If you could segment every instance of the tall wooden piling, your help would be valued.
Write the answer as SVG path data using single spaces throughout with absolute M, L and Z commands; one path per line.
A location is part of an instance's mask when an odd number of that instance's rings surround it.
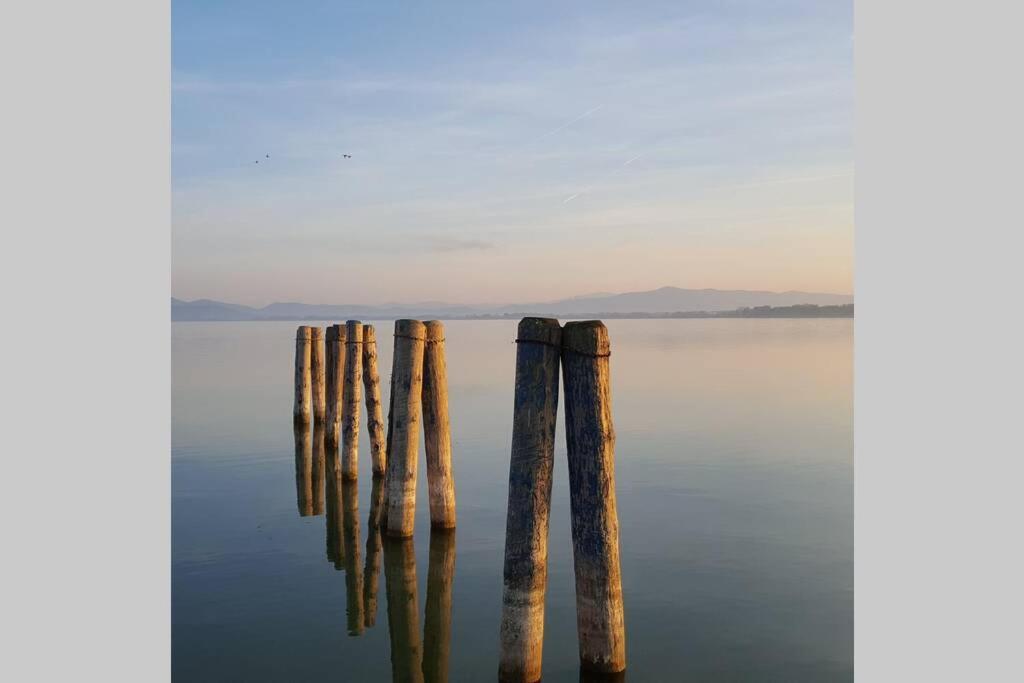
M 324 337 L 323 328 L 314 325 L 311 329 L 311 387 L 314 421 L 320 424 L 324 422 L 326 415 L 325 374 L 326 367 L 324 353 Z
M 505 547 L 503 606 L 500 634 L 499 680 L 511 683 L 534 683 L 541 679 L 541 674 L 547 563 L 547 550 L 555 433 L 558 400 L 561 329 L 556 319 L 524 318 L 518 325 L 513 424 Z
M 358 447 L 362 374 L 362 354 L 363 328 L 359 321 L 346 321 L 346 340 L 345 345 L 346 353 L 343 394 L 342 437 L 341 462 L 343 479 L 356 479 L 358 475 Z
M 308 425 L 297 421 L 294 427 L 295 472 L 298 513 L 301 517 L 313 515 L 313 487 L 312 468 L 313 456 L 312 441 Z
M 430 514 L 432 528 L 454 528 L 456 524 L 456 512 L 455 491 L 451 460 L 451 444 L 445 348 L 445 331 L 442 322 L 432 320 L 424 323 L 426 335 L 423 368 L 423 418 Z
M 391 650 L 392 680 L 397 683 L 419 683 L 423 681 L 422 670 L 422 654 L 417 612 L 418 607 L 415 553 L 412 538 L 388 538 L 383 541 L 389 637 Z
M 345 365 L 345 342 L 347 338 L 345 325 L 334 324 L 327 328 L 325 339 L 326 373 L 325 389 L 326 393 L 326 440 L 328 444 L 340 444 L 340 437 L 341 417 L 343 413 L 342 399 Z
M 387 535 L 395 537 L 409 537 L 414 532 L 419 425 L 421 418 L 421 409 L 425 331 L 423 323 L 419 321 L 403 319 L 395 321 L 395 352 L 392 375 L 393 391 L 392 438 L 386 477 L 387 501 Z
M 382 534 L 381 525 L 385 491 L 383 478 L 374 477 L 372 481 L 366 550 L 363 603 L 364 607 L 364 625 L 369 628 L 374 626 L 377 610 L 378 578 L 380 570 L 382 547 Z
M 456 551 L 454 529 L 431 528 L 424 624 L 423 653 L 423 666 L 424 683 L 447 683 L 448 679 L 451 627 L 452 587 L 454 575 Z
M 343 480 L 341 484 L 342 491 L 343 527 L 345 551 L 346 595 L 346 609 L 348 633 L 353 636 L 361 634 L 364 628 L 363 601 L 363 579 L 359 541 L 360 536 L 358 506 L 358 485 L 356 481 L 347 481 Z
M 578 641 L 581 668 L 588 671 L 614 673 L 626 668 L 624 621 L 614 469 L 614 451 L 615 435 L 612 420 L 610 379 L 610 344 L 607 328 L 599 320 L 567 323 L 562 333 L 562 367 L 565 396 L 567 453 L 568 457 L 576 592 Z
M 381 400 L 380 382 L 377 365 L 377 349 L 374 325 L 363 325 L 362 351 L 363 378 L 367 416 L 367 429 L 369 437 L 371 452 L 373 477 L 383 477 L 386 470 L 386 445 Z
M 293 417 L 295 422 L 302 423 L 309 423 L 312 417 L 311 358 L 311 348 L 312 328 L 308 326 L 299 326 L 297 329 L 296 338 Z

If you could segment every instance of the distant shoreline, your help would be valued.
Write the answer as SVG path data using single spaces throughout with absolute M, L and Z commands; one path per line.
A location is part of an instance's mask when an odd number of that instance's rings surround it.
M 725 311 L 699 311 L 646 313 L 642 312 L 622 313 L 601 312 L 562 314 L 546 312 L 522 312 L 495 314 L 443 315 L 423 316 L 441 320 L 518 320 L 524 317 L 542 317 L 578 320 L 583 319 L 737 319 L 854 319 L 854 304 L 828 305 L 803 304 L 790 306 L 769 306 L 747 307 Z M 206 318 L 180 318 L 175 320 L 172 315 L 172 322 L 272 322 L 324 320 L 322 316 L 297 316 L 265 317 L 256 319 Z M 398 318 L 370 316 L 366 320 L 390 320 Z

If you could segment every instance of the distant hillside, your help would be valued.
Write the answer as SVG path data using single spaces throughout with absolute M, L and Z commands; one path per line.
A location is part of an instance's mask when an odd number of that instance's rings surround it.
M 542 315 L 568 317 L 713 317 L 707 314 L 732 311 L 739 318 L 741 309 L 778 309 L 801 306 L 822 306 L 812 317 L 823 317 L 827 308 L 852 304 L 853 296 L 821 293 L 699 289 L 664 287 L 653 291 L 581 296 L 549 302 L 494 306 L 471 306 L 432 302 L 405 304 L 370 305 L 348 304 L 309 304 L 293 302 L 281 302 L 258 308 L 203 299 L 189 302 L 172 298 L 172 321 L 187 321 L 396 319 L 406 317 L 424 319 L 490 318 L 521 317 L 527 315 Z M 741 317 L 767 317 L 770 313 L 756 314 L 748 313 Z

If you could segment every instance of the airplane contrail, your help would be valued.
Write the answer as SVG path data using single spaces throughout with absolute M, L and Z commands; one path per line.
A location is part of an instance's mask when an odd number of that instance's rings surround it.
M 548 132 L 533 140 L 531 144 L 539 141 L 554 134 L 559 132 L 576 122 L 583 119 L 601 109 L 605 105 L 601 104 L 575 118 L 551 131 Z

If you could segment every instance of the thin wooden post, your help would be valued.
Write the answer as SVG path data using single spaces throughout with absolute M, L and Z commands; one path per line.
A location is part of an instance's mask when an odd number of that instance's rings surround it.
M 430 513 L 432 528 L 454 528 L 456 524 L 456 510 L 455 491 L 451 460 L 451 444 L 445 347 L 445 331 L 442 322 L 432 320 L 425 323 L 426 336 L 423 366 L 423 418 Z
M 447 683 L 448 679 L 451 627 L 452 585 L 454 576 L 456 552 L 454 529 L 431 528 L 424 624 L 423 653 L 423 674 L 425 683 Z
M 581 668 L 589 671 L 613 673 L 626 670 L 623 600 L 622 596 L 614 467 L 615 435 L 612 420 L 610 377 L 610 344 L 607 328 L 599 320 L 566 323 L 562 338 L 562 364 L 566 414 L 566 431 L 575 573 L 578 639 Z
M 342 398 L 342 391 L 344 382 L 345 360 L 345 342 L 347 338 L 345 325 L 334 324 L 326 329 L 326 419 L 327 429 L 326 438 L 327 444 L 340 444 L 340 434 L 341 418 L 343 413 Z
M 393 364 L 393 432 L 386 477 L 387 501 L 387 535 L 395 537 L 412 536 L 414 530 L 419 426 L 421 411 L 425 327 L 421 321 L 402 319 L 395 322 L 396 349 Z
M 311 329 L 311 385 L 314 421 L 321 424 L 325 421 L 326 413 L 325 376 L 324 339 L 323 328 L 314 325 Z
M 418 683 L 422 682 L 422 654 L 417 612 L 418 608 L 416 566 L 413 538 L 388 538 L 383 541 L 388 622 L 393 681 L 397 683 Z
M 366 545 L 366 559 L 364 575 L 364 625 L 368 628 L 374 627 L 377 609 L 378 578 L 380 569 L 382 549 L 382 537 L 381 524 L 385 490 L 383 478 L 373 477 L 368 520 L 368 529 Z
M 383 477 L 386 470 L 386 445 L 381 400 L 380 382 L 377 365 L 377 349 L 374 325 L 364 325 L 362 350 L 363 378 L 367 416 L 367 427 L 371 449 L 373 477 Z
M 312 328 L 308 326 L 298 326 L 296 336 L 293 419 L 299 423 L 309 423 L 312 416 L 311 363 L 311 346 Z
M 308 425 L 297 421 L 294 427 L 295 457 L 295 469 L 297 500 L 297 506 L 301 517 L 313 515 L 313 490 L 312 467 L 313 456 L 312 449 L 312 441 Z
M 360 396 L 362 380 L 362 324 L 358 321 L 348 320 L 346 324 L 346 355 L 343 394 L 342 443 L 341 458 L 343 478 L 353 480 L 358 477 L 358 450 L 360 411 Z
M 534 683 L 541 679 L 544 615 L 547 568 L 547 550 L 555 433 L 558 400 L 561 329 L 556 319 L 524 318 L 518 325 L 513 425 L 505 547 L 503 606 L 500 634 L 499 680 L 511 683 Z
M 354 481 L 342 481 L 343 526 L 344 534 L 346 586 L 346 607 L 348 634 L 354 636 L 363 633 L 363 578 L 359 545 L 358 484 Z

